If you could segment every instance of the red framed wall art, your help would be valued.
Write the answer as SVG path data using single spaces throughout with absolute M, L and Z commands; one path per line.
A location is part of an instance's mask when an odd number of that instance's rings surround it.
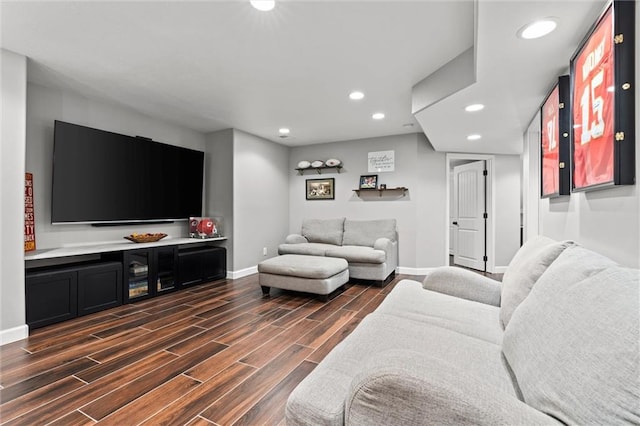
M 571 60 L 572 152 L 572 191 L 581 191 L 604 188 L 619 185 L 635 184 L 635 127 L 634 112 L 635 10 L 635 2 L 623 1 L 611 2 L 590 31 Z
M 25 208 L 24 225 L 24 252 L 34 251 L 36 248 L 35 224 L 33 195 L 33 174 L 27 172 L 25 175 L 25 183 L 24 204 Z
M 549 198 L 570 194 L 570 125 L 571 121 L 570 112 L 570 80 L 568 75 L 559 77 L 557 82 L 545 100 L 541 108 L 541 198 Z

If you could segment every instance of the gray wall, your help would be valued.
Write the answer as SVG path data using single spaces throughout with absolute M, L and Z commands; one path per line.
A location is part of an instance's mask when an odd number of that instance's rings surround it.
M 424 268 L 442 265 L 444 259 L 446 222 L 444 205 L 446 201 L 445 166 L 445 155 L 434 151 L 422 134 L 409 134 L 305 146 L 292 148 L 289 163 L 289 192 L 290 196 L 289 211 L 289 233 L 299 233 L 303 218 L 323 218 L 346 217 L 354 219 L 396 218 L 399 236 L 399 266 L 406 268 Z M 360 175 L 368 174 L 367 152 L 395 150 L 395 172 L 378 172 L 378 182 L 391 187 L 405 186 L 409 188 L 407 195 L 399 198 L 379 197 L 375 194 L 358 197 L 353 190 L 358 188 Z M 307 201 L 305 197 L 305 180 L 317 178 L 335 178 L 335 200 L 319 200 Z M 294 169 L 300 160 L 326 160 L 330 158 L 340 159 L 344 165 L 341 174 L 329 169 L 321 175 L 308 171 L 302 177 Z
M 233 256 L 233 270 L 238 271 L 255 267 L 263 258 L 263 248 L 267 248 L 267 258 L 277 255 L 277 247 L 286 236 L 289 222 L 289 195 L 287 190 L 289 173 L 288 163 L 289 149 L 284 146 L 238 130 L 234 130 L 233 155 L 233 244 L 242 250 L 235 250 Z
M 231 128 L 217 132 L 208 134 L 205 153 L 205 168 L 206 172 L 205 185 L 206 198 L 204 215 L 222 217 L 223 223 L 222 233 L 228 238 L 223 244 L 227 250 L 227 270 L 234 271 L 233 247 L 234 249 L 233 228 L 234 224 L 233 217 L 233 188 L 234 182 L 233 178 L 234 162 L 233 158 L 234 132 Z
M 415 225 L 416 233 L 414 237 L 415 241 L 415 267 L 419 269 L 444 265 L 446 241 L 448 237 L 448 219 L 446 215 L 446 188 L 447 176 L 445 154 L 435 152 L 423 134 L 417 134 L 417 152 L 418 166 L 416 172 L 416 180 L 414 193 L 416 197 Z M 401 266 L 410 266 L 401 263 Z
M 198 132 L 152 118 L 125 107 L 92 99 L 67 91 L 49 88 L 29 83 L 27 89 L 27 117 L 26 170 L 34 174 L 34 201 L 36 228 L 36 241 L 38 249 L 59 247 L 65 245 L 122 240 L 123 236 L 135 232 L 163 232 L 173 237 L 184 237 L 189 232 L 185 221 L 172 224 L 123 226 L 116 227 L 96 228 L 89 225 L 51 225 L 51 188 L 54 120 L 59 120 L 129 135 L 139 135 L 151 138 L 157 141 L 204 151 L 205 147 L 205 136 Z
M 28 331 L 25 322 L 24 262 L 23 263 L 24 196 L 26 125 L 27 58 L 1 49 L 0 54 L 0 88 L 1 95 L 0 185 L 0 344 L 26 337 Z

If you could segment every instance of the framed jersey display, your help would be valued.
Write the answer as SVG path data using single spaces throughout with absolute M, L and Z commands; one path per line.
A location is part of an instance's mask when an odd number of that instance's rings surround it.
M 592 28 L 571 60 L 572 152 L 572 191 L 581 191 L 635 183 L 634 61 L 635 37 L 635 2 L 623 1 L 613 1 L 606 9 Z
M 549 198 L 570 194 L 570 125 L 571 121 L 570 112 L 570 80 L 568 75 L 559 77 L 557 82 L 545 100 L 541 108 L 541 185 L 541 198 Z

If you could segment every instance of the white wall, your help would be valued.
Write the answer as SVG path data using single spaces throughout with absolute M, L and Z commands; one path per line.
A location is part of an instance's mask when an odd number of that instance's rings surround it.
M 444 154 L 435 152 L 422 134 L 408 134 L 296 147 L 292 148 L 289 163 L 289 197 L 290 233 L 299 233 L 303 218 L 326 218 L 345 217 L 356 220 L 390 218 L 396 218 L 399 236 L 399 266 L 413 270 L 443 265 L 445 246 L 444 242 L 446 221 L 444 205 L 446 201 L 445 166 Z M 353 190 L 358 188 L 360 175 L 378 174 L 378 183 L 386 184 L 389 188 L 401 186 L 409 187 L 406 197 L 379 197 L 375 194 L 358 197 Z M 319 200 L 307 201 L 305 197 L 305 180 L 318 178 L 335 178 L 335 200 Z M 395 150 L 395 172 L 368 173 L 367 152 Z M 294 170 L 300 160 L 326 160 L 330 158 L 340 159 L 345 167 L 338 173 L 330 168 L 320 175 L 308 170 L 303 177 Z
M 277 255 L 277 246 L 282 243 L 289 227 L 289 197 L 288 186 L 289 170 L 288 165 L 289 149 L 284 146 L 238 130 L 234 130 L 233 157 L 233 214 L 234 218 L 233 231 L 233 244 L 237 249 L 233 254 L 233 271 L 239 271 L 254 267 L 265 258 Z M 263 250 L 266 246 L 268 255 L 263 257 Z
M 38 249 L 49 248 L 100 241 L 122 240 L 123 236 L 135 232 L 163 232 L 174 237 L 185 237 L 188 233 L 186 222 L 158 225 L 140 224 L 132 226 L 104 227 L 98 228 L 87 225 L 51 225 L 51 188 L 54 120 L 59 120 L 132 136 L 138 135 L 148 137 L 156 141 L 205 151 L 205 136 L 198 132 L 152 118 L 122 106 L 85 97 L 72 92 L 49 88 L 29 83 L 27 89 L 27 128 L 26 169 L 34 175 L 34 202 L 36 226 L 36 243 Z
M 552 199 L 539 199 L 539 185 L 530 184 L 528 195 L 533 200 L 538 199 L 539 227 L 540 233 L 555 239 L 571 239 L 588 248 L 599 252 L 626 266 L 640 268 L 640 189 L 637 183 L 635 185 L 597 191 L 573 193 L 569 196 Z M 636 43 L 635 108 L 636 138 L 636 183 L 640 175 L 640 117 L 640 45 Z M 529 158 L 530 178 L 539 183 L 539 167 Z M 525 150 L 537 150 L 538 140 L 525 141 Z M 636 22 L 640 22 L 640 8 L 636 8 Z M 532 126 L 538 126 L 534 131 L 539 131 L 539 119 L 535 120 Z M 529 144 L 537 144 L 532 149 Z M 530 203 L 528 208 L 533 208 Z
M 495 190 L 494 195 L 495 235 L 495 266 L 500 267 L 507 266 L 520 246 L 520 218 L 521 166 L 520 157 L 513 155 L 496 155 L 494 163 L 494 180 Z
M 27 82 L 26 57 L 0 49 L 1 134 L 0 147 L 0 318 L 0 345 L 26 337 L 28 332 L 25 315 L 24 266 L 24 233 L 24 193 L 27 95 Z
M 539 146 L 540 136 L 540 115 L 538 111 L 524 135 L 524 142 L 523 153 L 521 157 L 523 165 L 522 167 L 523 223 L 523 241 L 525 242 L 535 236 L 540 234 L 539 227 L 539 213 L 538 209 L 539 199 L 539 188 L 541 184 L 539 180 L 540 156 L 540 150 Z

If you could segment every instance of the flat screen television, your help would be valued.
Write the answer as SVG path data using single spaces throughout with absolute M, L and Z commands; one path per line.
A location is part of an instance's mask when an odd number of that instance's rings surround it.
M 157 142 L 144 138 L 123 135 L 55 120 L 54 141 L 51 220 L 53 224 L 81 223 L 98 225 L 185 220 L 190 216 L 201 216 L 202 210 L 203 172 L 204 152 Z

